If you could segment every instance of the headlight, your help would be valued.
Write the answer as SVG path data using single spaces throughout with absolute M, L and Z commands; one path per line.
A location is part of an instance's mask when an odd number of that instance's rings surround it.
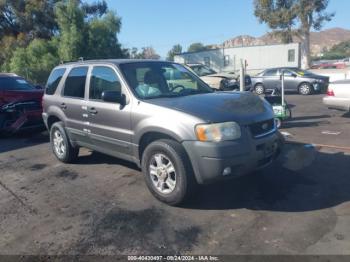
M 226 123 L 206 124 L 200 124 L 195 127 L 195 131 L 198 139 L 200 141 L 211 141 L 216 142 L 228 140 L 233 140 L 237 139 L 241 137 L 241 130 L 239 125 L 235 122 L 224 122 Z
M 318 83 L 322 83 L 325 82 L 321 79 L 316 79 L 315 83 L 316 82 Z

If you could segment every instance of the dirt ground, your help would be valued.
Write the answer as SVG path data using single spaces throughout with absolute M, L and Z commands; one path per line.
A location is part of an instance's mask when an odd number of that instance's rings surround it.
M 111 254 L 252 254 L 350 254 L 350 117 L 323 107 L 320 95 L 308 96 L 288 95 L 287 100 L 292 106 L 294 120 L 286 123 L 283 128 L 288 141 L 282 155 L 275 164 L 264 170 L 227 182 L 201 187 L 194 198 L 182 207 L 170 207 L 155 200 L 147 190 L 140 170 L 132 164 L 117 159 L 84 149 L 77 163 L 68 165 L 58 162 L 50 151 L 47 132 L 35 133 L 0 139 L 0 254 L 42 255 Z

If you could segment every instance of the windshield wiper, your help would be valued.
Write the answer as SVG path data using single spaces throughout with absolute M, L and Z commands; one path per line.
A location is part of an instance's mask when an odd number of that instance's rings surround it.
M 154 96 L 144 97 L 144 99 L 149 99 L 164 98 L 178 97 L 181 95 L 177 93 L 165 93 L 163 94 L 162 94 Z

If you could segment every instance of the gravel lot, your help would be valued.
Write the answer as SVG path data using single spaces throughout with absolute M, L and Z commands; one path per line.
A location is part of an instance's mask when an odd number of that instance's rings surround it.
M 0 254 L 39 254 L 43 255 L 68 254 L 205 254 L 350 254 L 350 117 L 323 107 L 320 95 L 308 96 L 288 95 L 287 100 L 293 107 L 294 120 L 285 124 L 283 131 L 290 133 L 285 150 L 277 163 L 265 170 L 228 182 L 202 187 L 191 201 L 181 208 L 169 207 L 155 200 L 147 190 L 141 172 L 132 164 L 85 149 L 81 150 L 79 161 L 75 164 L 67 165 L 58 162 L 50 151 L 46 132 L 0 139 Z

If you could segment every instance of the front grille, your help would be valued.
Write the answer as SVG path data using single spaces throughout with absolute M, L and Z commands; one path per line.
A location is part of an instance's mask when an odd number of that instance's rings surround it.
M 256 123 L 249 125 L 250 130 L 253 136 L 256 137 L 264 136 L 264 135 L 269 133 L 274 130 L 275 126 L 275 124 L 274 119 L 271 119 L 267 120 Z

